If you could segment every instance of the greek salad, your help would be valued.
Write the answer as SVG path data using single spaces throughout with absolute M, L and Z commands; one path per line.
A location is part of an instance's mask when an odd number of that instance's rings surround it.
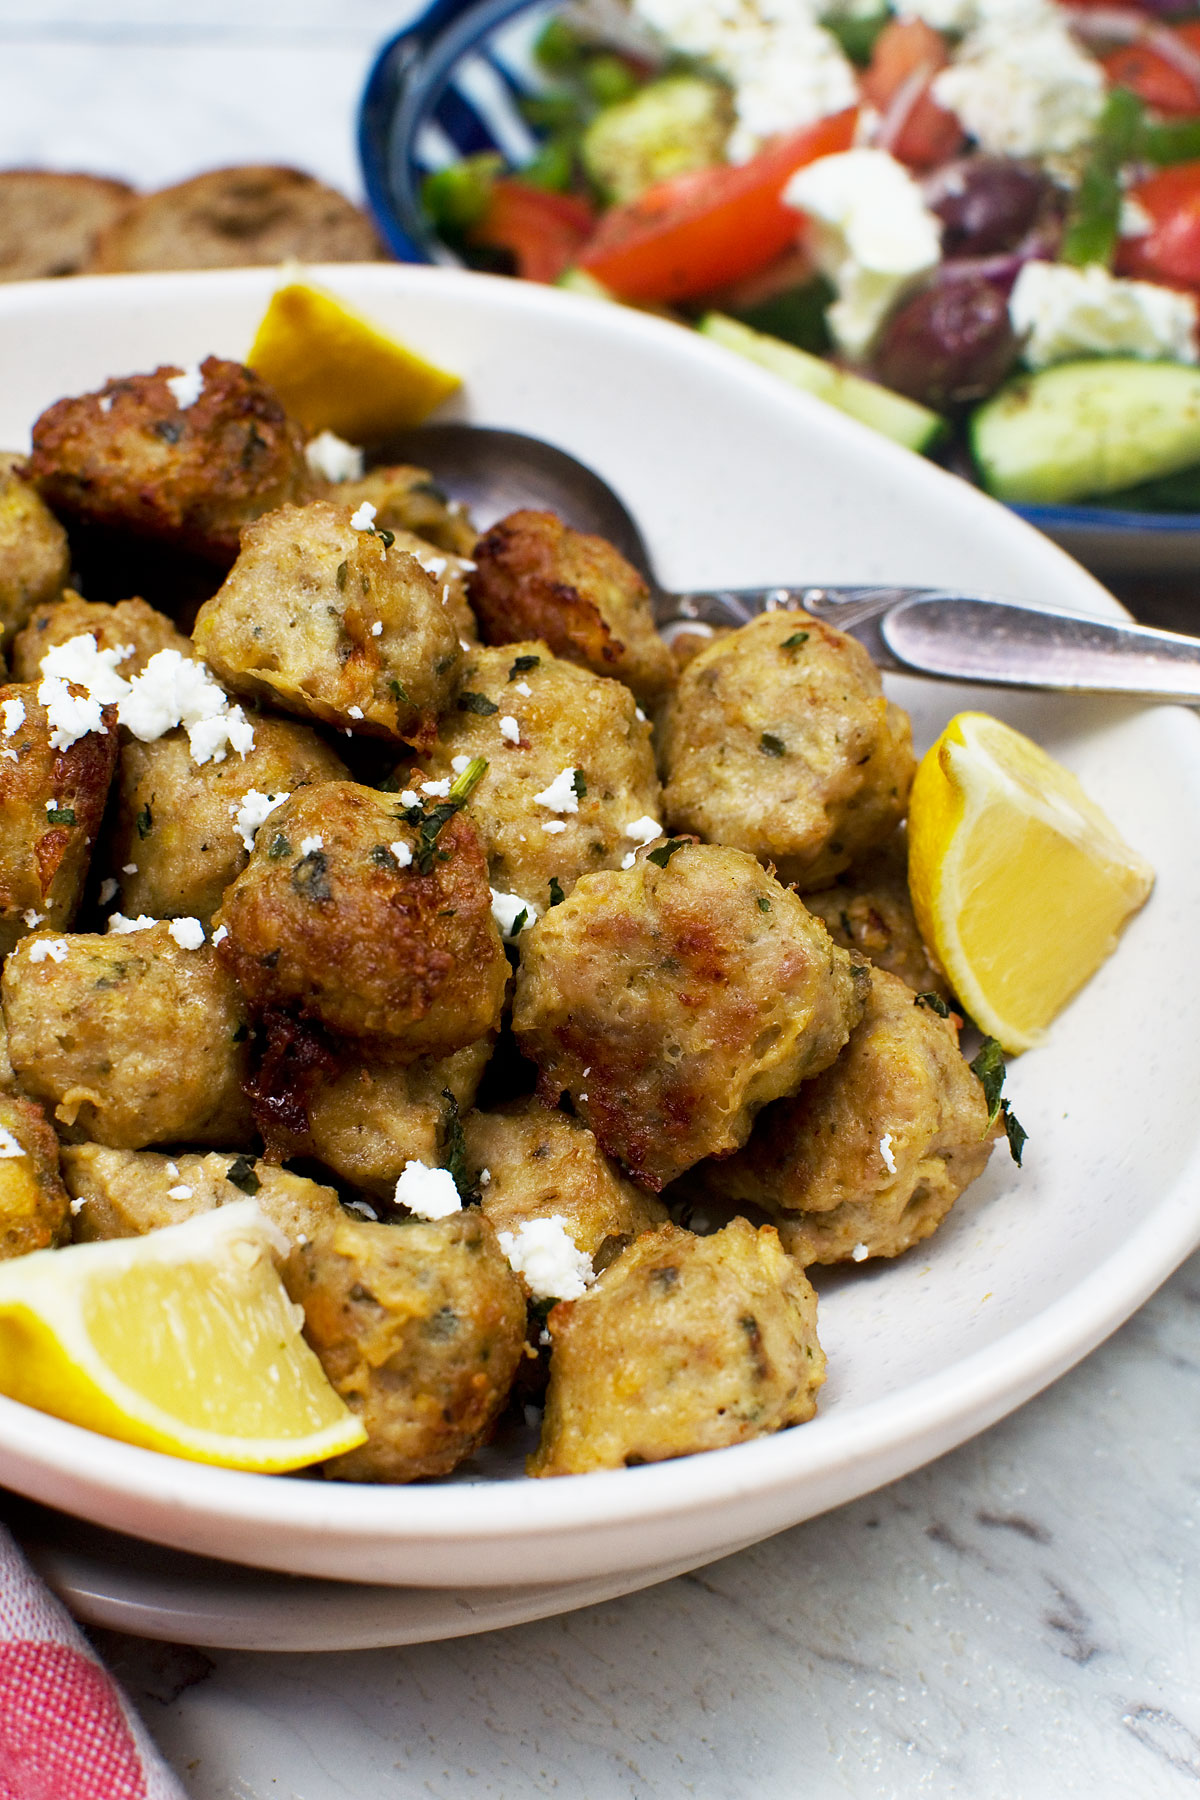
M 1139 510 L 1200 512 L 1200 21 L 1175 16 L 1166 0 L 1131 6 L 1073 0 L 838 0 L 576 0 L 542 26 L 533 50 L 542 85 L 521 103 L 540 140 L 535 158 L 516 169 L 491 152 L 455 161 L 425 178 L 422 200 L 438 232 L 469 264 L 666 311 L 917 449 L 966 464 L 988 490 L 1013 503 L 1103 502 Z

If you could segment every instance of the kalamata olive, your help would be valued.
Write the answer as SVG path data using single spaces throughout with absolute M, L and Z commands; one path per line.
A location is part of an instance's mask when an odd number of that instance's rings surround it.
M 942 222 L 942 247 L 945 258 L 984 256 L 1015 248 L 1054 199 L 1054 188 L 1048 177 L 1035 166 L 1007 158 L 981 155 L 962 159 L 938 173 L 929 193 L 929 205 Z
M 1006 287 L 973 273 L 954 274 L 952 265 L 941 269 L 929 286 L 902 302 L 885 324 L 872 358 L 872 372 L 883 384 L 940 411 L 986 395 L 997 387 L 1017 358 L 1019 345 L 1009 320 Z

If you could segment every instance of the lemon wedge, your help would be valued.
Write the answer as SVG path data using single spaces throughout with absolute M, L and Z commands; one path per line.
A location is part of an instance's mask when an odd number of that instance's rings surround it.
M 276 392 L 286 411 L 312 435 L 326 429 L 355 444 L 367 443 L 418 423 L 462 384 L 458 376 L 441 369 L 388 336 L 333 295 L 304 283 L 293 283 L 277 289 L 260 324 L 247 360 L 250 367 Z
M 957 714 L 920 763 L 911 794 L 908 828 L 910 889 L 919 928 L 975 1023 L 1011 1053 L 1038 1043 L 1049 1023 L 1114 950 L 1122 926 L 1149 896 L 1155 875 L 1147 862 L 1126 844 L 1072 774 L 1028 738 L 987 714 Z
M 299 1468 L 353 1448 L 365 1441 L 365 1429 L 337 1395 L 299 1331 L 303 1316 L 289 1299 L 271 1257 L 289 1246 L 252 1200 L 240 1201 L 142 1236 L 40 1251 L 0 1264 L 0 1393 L 107 1436 L 191 1460 L 266 1473 Z

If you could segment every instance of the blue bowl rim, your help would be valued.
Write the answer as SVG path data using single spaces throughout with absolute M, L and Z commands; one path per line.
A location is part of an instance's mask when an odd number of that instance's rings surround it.
M 432 0 L 425 10 L 383 45 L 369 70 L 359 107 L 357 141 L 369 209 L 384 240 L 399 262 L 430 263 L 453 260 L 448 251 L 442 253 L 434 233 L 423 219 L 417 195 L 405 186 L 398 195 L 392 171 L 405 163 L 400 151 L 421 123 L 427 92 L 442 82 L 458 59 L 494 28 L 544 0 Z M 1181 537 L 1200 533 L 1200 513 L 1144 513 L 1131 510 L 1080 505 L 1015 505 L 1011 509 L 1029 522 L 1052 533 L 1113 532 L 1128 537 Z

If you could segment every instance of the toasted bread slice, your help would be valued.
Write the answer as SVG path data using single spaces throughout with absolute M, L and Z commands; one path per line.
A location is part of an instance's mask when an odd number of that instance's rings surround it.
M 134 196 L 134 190 L 122 182 L 90 175 L 29 169 L 0 170 L 0 282 L 78 274 L 88 262 L 96 235 L 116 218 Z

